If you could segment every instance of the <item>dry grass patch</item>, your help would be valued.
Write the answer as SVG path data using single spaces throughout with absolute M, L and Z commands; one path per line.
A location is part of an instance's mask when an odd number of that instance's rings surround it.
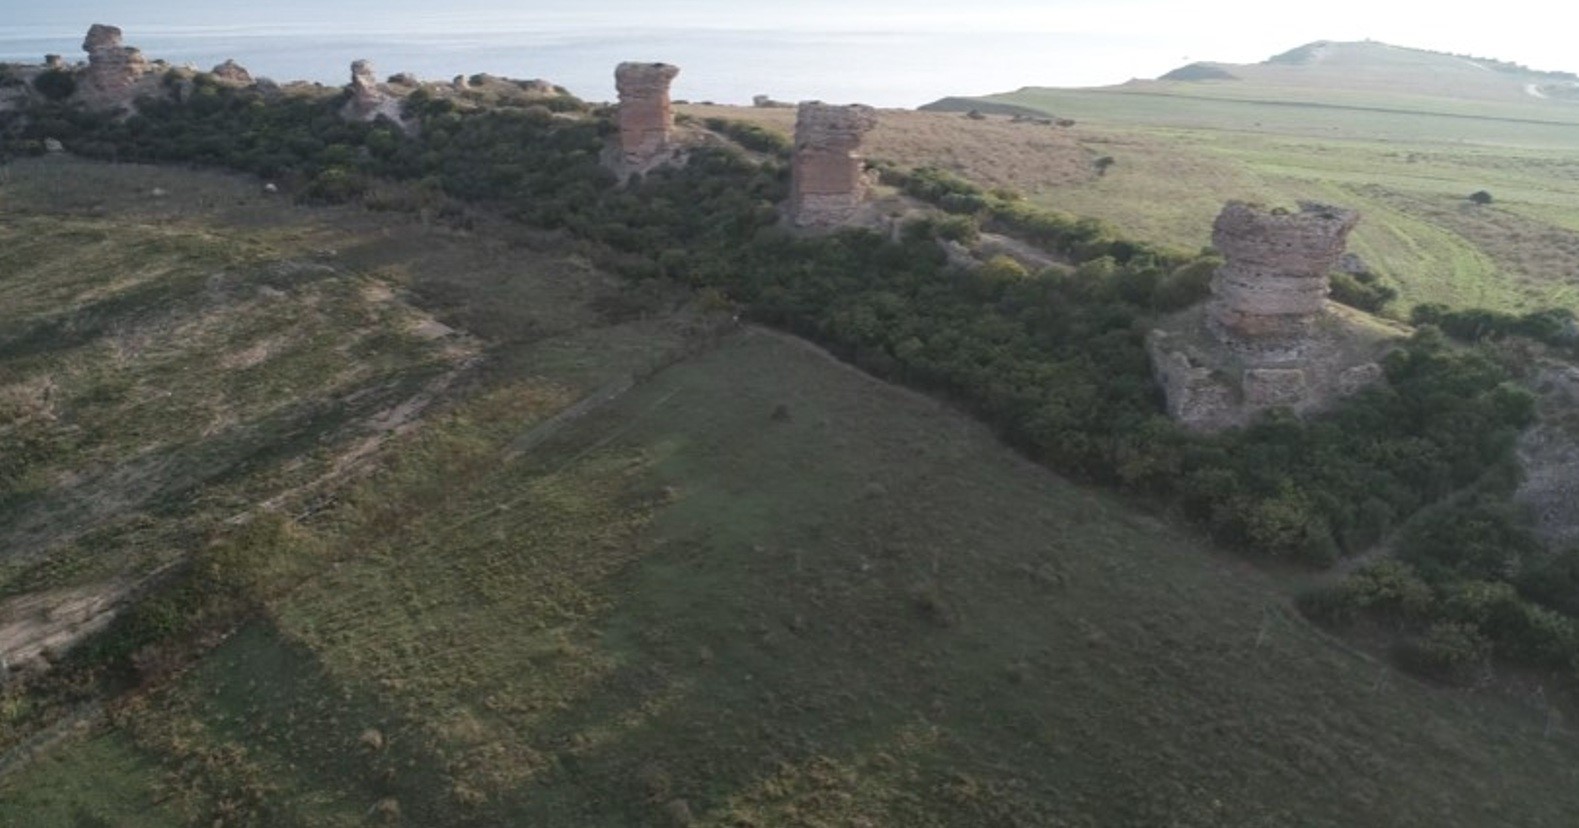
M 1093 155 L 1082 148 L 1066 128 L 1028 122 L 1016 123 L 1006 116 L 990 116 L 978 121 L 955 114 L 882 109 L 878 126 L 866 140 L 862 153 L 872 160 L 889 160 L 909 166 L 933 166 L 949 170 L 985 187 L 1013 188 L 1032 192 L 1094 179 Z M 793 133 L 796 111 L 792 108 L 772 108 L 684 105 L 677 110 L 700 119 L 720 117 L 754 123 L 789 135 Z

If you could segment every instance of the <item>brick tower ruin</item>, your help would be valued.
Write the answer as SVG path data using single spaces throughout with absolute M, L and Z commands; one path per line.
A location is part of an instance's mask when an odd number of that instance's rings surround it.
M 626 62 L 616 67 L 615 78 L 619 97 L 618 118 L 621 159 L 623 168 L 632 171 L 644 171 L 667 160 L 672 149 L 674 121 L 670 92 L 670 86 L 681 70 L 670 64 Z
M 1345 251 L 1348 236 L 1360 220 L 1358 212 L 1302 201 L 1297 213 L 1261 211 L 1241 202 L 1229 202 L 1214 223 L 1213 244 L 1226 260 L 1212 282 L 1213 299 L 1209 312 L 1212 323 L 1224 340 L 1244 343 L 1259 340 L 1297 338 L 1309 333 L 1312 322 L 1322 313 L 1329 290 L 1329 274 Z
M 1183 313 L 1152 333 L 1148 345 L 1156 375 L 1166 394 L 1169 414 L 1191 428 L 1210 430 L 1246 424 L 1260 411 L 1283 406 L 1300 413 L 1316 410 L 1383 378 L 1377 359 L 1402 332 L 1354 311 L 1328 304 L 1329 280 L 1360 217 L 1355 211 L 1302 201 L 1297 212 L 1259 209 L 1240 202 L 1229 202 L 1214 223 L 1213 244 L 1226 260 L 1213 279 L 1211 300 Z
M 802 227 L 832 227 L 848 221 L 855 213 L 865 198 L 868 186 L 863 160 L 858 151 L 865 135 L 877 126 L 877 114 L 873 108 L 862 105 L 837 106 L 812 101 L 799 104 L 795 131 L 792 194 L 790 212 L 795 224 Z

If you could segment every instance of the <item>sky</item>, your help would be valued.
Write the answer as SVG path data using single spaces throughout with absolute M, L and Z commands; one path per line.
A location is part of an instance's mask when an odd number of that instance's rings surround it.
M 1399 45 L 1509 60 L 1545 70 L 1579 71 L 1579 50 L 1571 46 L 1579 12 L 1555 0 L 1503 0 L 1497 4 L 1376 0 L 1323 0 L 1313 3 L 1222 0 L 799 0 L 769 3 L 758 0 L 313 0 L 165 0 L 131 3 L 106 0 L 5 0 L 0 17 L 0 59 L 30 58 L 41 45 L 72 56 L 88 23 L 105 21 L 125 28 L 128 41 L 155 56 L 197 60 L 228 51 L 244 64 L 282 70 L 286 57 L 281 44 L 292 38 L 315 40 L 321 60 L 290 53 L 301 78 L 330 81 L 352 57 L 372 57 L 388 70 L 497 71 L 547 77 L 591 98 L 604 91 L 606 70 L 593 77 L 590 61 L 646 44 L 683 54 L 629 56 L 701 64 L 710 72 L 729 71 L 707 64 L 709 49 L 738 62 L 759 51 L 764 58 L 756 78 L 748 64 L 736 87 L 717 79 L 699 88 L 731 95 L 803 63 L 842 64 L 849 93 L 903 97 L 979 94 L 1031 85 L 1090 86 L 1155 76 L 1190 61 L 1255 62 L 1312 40 L 1376 40 Z M 840 80 L 824 65 L 808 68 L 804 85 L 825 87 Z M 883 72 L 916 74 L 908 85 L 860 76 Z M 374 52 L 327 57 L 330 47 Z M 889 58 L 859 61 L 864 46 Z M 484 66 L 459 66 L 469 49 Z M 931 51 L 913 61 L 897 54 L 923 48 Z M 587 67 L 573 58 L 575 47 L 587 51 Z M 914 105 L 924 100 L 883 100 L 876 103 Z

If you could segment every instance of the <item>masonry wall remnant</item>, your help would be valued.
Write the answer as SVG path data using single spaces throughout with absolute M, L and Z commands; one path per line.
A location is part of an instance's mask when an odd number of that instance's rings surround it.
M 620 149 L 625 167 L 635 170 L 643 170 L 662 160 L 671 150 L 674 119 L 669 87 L 681 71 L 678 67 L 663 63 L 625 62 L 616 67 L 615 78 L 619 99 L 618 118 Z
M 1403 334 L 1397 328 L 1328 302 L 1330 272 L 1342 264 L 1348 237 L 1360 220 L 1358 212 L 1310 202 L 1299 203 L 1297 211 L 1267 210 L 1239 202 L 1229 202 L 1214 223 L 1213 244 L 1226 260 L 1214 276 L 1210 301 L 1163 322 L 1147 339 L 1155 374 L 1164 391 L 1169 414 L 1188 427 L 1207 431 L 1243 425 L 1268 408 L 1286 408 L 1299 413 L 1321 410 L 1338 399 L 1386 379 L 1377 360 Z
M 848 221 L 864 201 L 869 185 L 860 148 L 865 136 L 877 126 L 878 118 L 875 109 L 864 105 L 832 105 L 819 102 L 803 102 L 798 107 L 794 144 L 792 196 L 790 211 L 794 223 L 803 227 L 833 227 Z
M 1229 202 L 1214 223 L 1213 244 L 1226 260 L 1212 282 L 1211 320 L 1224 338 L 1298 337 L 1308 333 L 1311 322 L 1323 311 L 1329 290 L 1329 275 L 1344 254 L 1348 237 L 1361 218 L 1356 211 L 1301 201 L 1298 212 L 1260 210 L 1241 202 Z

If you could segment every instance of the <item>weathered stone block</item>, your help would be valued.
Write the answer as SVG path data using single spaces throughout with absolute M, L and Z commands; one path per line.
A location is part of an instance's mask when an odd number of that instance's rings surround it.
M 1245 405 L 1252 409 L 1263 409 L 1277 407 L 1296 408 L 1309 398 L 1309 388 L 1305 371 L 1298 368 L 1259 368 L 1246 370 L 1243 377 L 1243 393 Z

